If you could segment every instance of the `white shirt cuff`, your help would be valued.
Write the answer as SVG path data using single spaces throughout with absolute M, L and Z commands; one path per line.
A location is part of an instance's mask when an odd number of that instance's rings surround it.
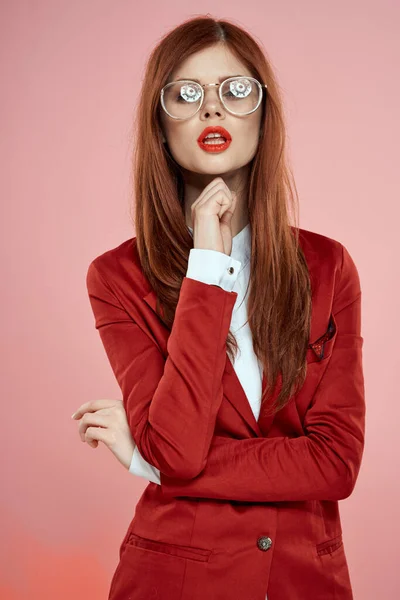
M 130 473 L 135 475 L 140 476 L 161 486 L 160 471 L 152 465 L 150 464 L 142 457 L 137 448 L 137 446 L 135 446 L 129 470 Z
M 189 255 L 186 277 L 200 281 L 204 283 L 220 286 L 227 291 L 232 291 L 240 270 L 242 262 L 222 252 L 206 249 L 191 248 Z

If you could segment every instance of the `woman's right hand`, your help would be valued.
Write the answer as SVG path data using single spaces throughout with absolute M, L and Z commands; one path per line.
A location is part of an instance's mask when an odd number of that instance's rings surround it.
M 232 236 L 231 221 L 236 205 L 237 194 L 229 189 L 222 177 L 217 177 L 206 186 L 200 196 L 191 206 L 191 212 L 193 227 L 193 232 L 194 248 L 214 250 L 230 255 L 232 248 Z

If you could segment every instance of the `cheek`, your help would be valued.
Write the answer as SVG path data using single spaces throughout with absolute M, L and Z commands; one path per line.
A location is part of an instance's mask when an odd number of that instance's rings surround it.
M 191 140 L 190 135 L 180 135 L 176 133 L 168 133 L 167 138 L 167 142 L 169 150 L 173 158 L 180 164 L 184 166 L 188 158 L 192 157 L 198 147 L 195 135 Z
M 241 156 L 250 157 L 249 160 L 252 158 L 257 150 L 259 142 L 259 127 L 257 123 L 252 123 L 243 131 L 237 133 L 233 138 L 232 149 L 235 149 L 235 153 L 240 153 Z
M 261 124 L 261 115 L 259 110 L 258 110 L 239 121 L 234 130 L 232 127 L 232 134 L 233 138 L 240 142 L 243 146 L 247 148 L 254 145 L 259 139 L 259 135 Z
M 182 152 L 183 149 L 187 151 L 191 147 L 195 147 L 197 143 L 197 137 L 195 133 L 190 131 L 190 129 L 185 129 L 184 127 L 180 127 L 175 124 L 168 124 L 164 127 L 165 135 L 169 148 L 177 152 Z
M 256 150 L 258 147 L 260 139 L 261 123 L 261 115 L 259 111 L 255 111 L 257 112 L 252 116 L 254 117 L 249 124 L 249 136 L 251 140 L 253 148 Z
M 258 111 L 252 115 L 251 115 L 248 126 L 248 129 L 251 133 L 252 137 L 256 138 L 254 139 L 259 139 L 259 134 L 261 126 L 261 113 L 258 109 Z

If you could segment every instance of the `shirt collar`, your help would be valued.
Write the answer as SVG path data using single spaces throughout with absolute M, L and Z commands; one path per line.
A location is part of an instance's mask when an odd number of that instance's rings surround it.
M 245 227 L 232 238 L 232 246 L 231 257 L 242 262 L 242 268 L 245 266 L 250 258 L 251 252 L 251 235 L 250 222 Z M 187 226 L 187 227 L 193 237 L 193 230 L 191 227 Z

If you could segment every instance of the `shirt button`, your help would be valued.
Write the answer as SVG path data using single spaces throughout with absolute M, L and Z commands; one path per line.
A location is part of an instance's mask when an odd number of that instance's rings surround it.
M 235 273 L 234 272 L 234 266 L 233 268 L 232 266 L 228 268 L 228 272 L 231 274 Z
M 257 541 L 257 545 L 260 550 L 265 551 L 269 550 L 272 545 L 272 541 L 271 538 L 265 536 L 261 536 Z

